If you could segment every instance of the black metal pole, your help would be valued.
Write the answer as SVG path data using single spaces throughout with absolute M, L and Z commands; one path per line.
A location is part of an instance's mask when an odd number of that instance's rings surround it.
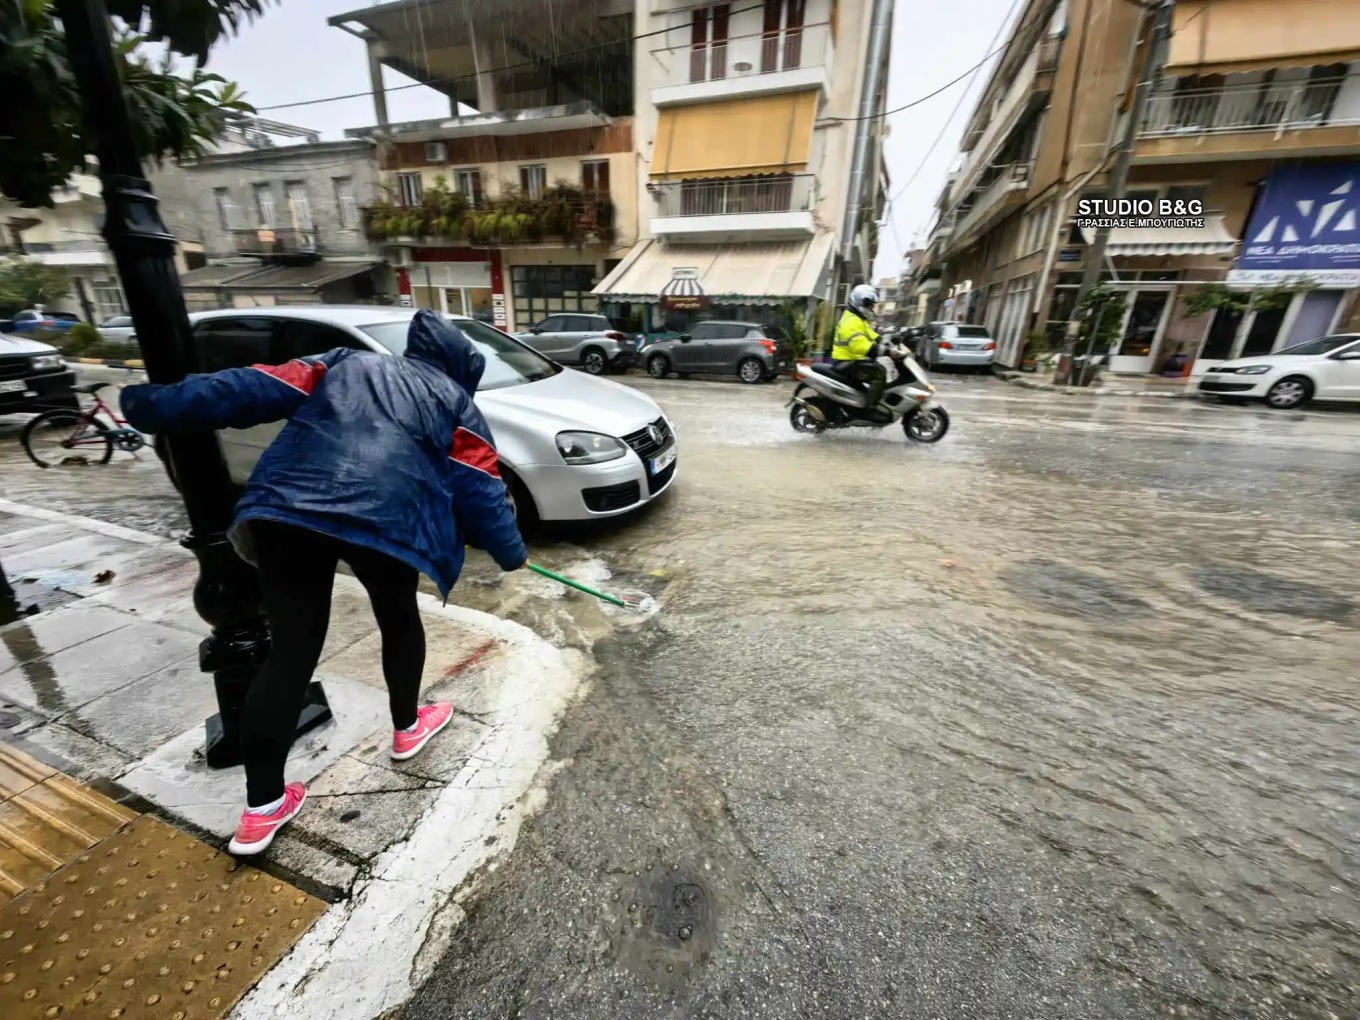
M 94 136 L 106 210 L 104 236 L 115 260 L 150 381 L 173 383 L 200 369 L 174 258 L 176 243 L 164 224 L 148 181 L 144 178 L 113 48 L 105 0 L 58 0 L 55 5 L 64 29 L 69 64 L 80 92 L 84 117 Z M 213 630 L 200 646 L 200 668 L 212 673 L 220 712 L 206 721 L 208 766 L 221 769 L 241 763 L 239 717 L 247 689 L 269 649 L 269 632 L 260 608 L 255 570 L 238 558 L 226 535 L 238 496 L 214 433 L 184 433 L 165 437 L 170 459 L 191 527 L 183 543 L 199 560 L 200 572 L 194 591 L 195 608 Z M 313 684 L 297 730 L 299 734 L 331 719 L 331 713 L 319 684 Z

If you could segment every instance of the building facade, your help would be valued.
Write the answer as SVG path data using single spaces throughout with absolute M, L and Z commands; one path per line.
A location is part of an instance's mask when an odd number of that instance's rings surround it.
M 1125 195 L 1106 196 L 1109 166 L 1130 117 L 1135 84 L 1152 34 L 1152 14 L 1121 0 L 1030 0 L 965 131 L 959 168 L 943 188 L 926 254 L 957 319 L 986 324 L 998 334 L 1000 362 L 1018 366 L 1032 330 L 1059 342 L 1073 310 L 1092 234 L 1071 226 L 1077 202 L 1083 197 L 1131 197 L 1202 203 L 1206 214 L 1203 228 L 1115 229 L 1101 281 L 1126 293 L 1118 334 L 1108 352 L 1114 372 L 1156 372 L 1176 354 L 1193 360 L 1196 373 L 1223 358 L 1267 352 L 1355 322 L 1360 273 L 1357 197 L 1360 183 L 1360 6 L 1332 0 L 1179 2 L 1173 6 L 1170 37 L 1158 45 L 1150 96 L 1135 129 L 1132 169 Z
M 554 19 L 543 19 L 541 5 L 522 0 L 502 0 L 479 6 L 452 0 L 396 1 L 333 17 L 330 23 L 365 40 L 373 75 L 375 126 L 346 132 L 378 146 L 379 192 L 363 209 L 365 234 L 393 266 L 402 302 L 477 317 L 507 330 L 526 330 L 553 312 L 600 310 L 592 290 L 638 241 L 637 173 L 633 126 L 632 6 L 594 1 L 554 6 Z M 381 67 L 393 68 L 448 95 L 448 118 L 396 124 L 389 120 Z M 627 320 L 629 309 L 614 308 L 615 315 Z M 517 25 L 513 34 L 502 31 L 507 22 Z
M 649 0 L 636 6 L 635 32 L 645 39 L 632 55 L 636 73 L 634 132 L 640 210 L 638 244 L 595 290 L 602 300 L 646 309 L 646 329 L 675 331 L 702 317 L 770 320 L 776 308 L 782 316 L 809 316 L 817 301 L 830 299 L 834 279 L 855 283 L 869 280 L 876 247 L 876 222 L 884 209 L 887 179 L 881 156 L 881 123 L 856 120 L 866 79 L 874 0 L 768 0 L 763 5 L 697 4 L 683 0 Z M 842 235 L 848 202 L 860 209 L 858 236 L 847 246 Z M 860 174 L 852 181 L 856 136 L 862 128 L 869 140 Z M 882 113 L 884 88 L 873 97 L 872 110 Z
M 374 144 L 363 139 L 320 143 L 314 135 L 295 129 L 283 140 L 294 144 L 264 143 L 259 135 L 252 135 L 253 145 L 223 145 L 219 151 L 196 160 L 163 168 L 154 181 L 166 222 L 176 236 L 195 240 L 205 264 L 182 275 L 181 280 L 189 310 L 229 307 L 245 308 L 298 303 L 394 303 L 395 284 L 381 254 L 365 235 L 362 209 L 377 196 L 377 163 Z

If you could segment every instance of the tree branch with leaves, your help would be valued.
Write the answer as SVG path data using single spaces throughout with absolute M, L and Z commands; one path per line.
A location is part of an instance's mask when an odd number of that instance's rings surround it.
M 254 113 L 236 85 L 203 69 L 211 45 L 263 12 L 267 0 L 108 0 L 109 13 L 123 23 L 116 36 L 115 54 L 132 116 L 137 150 L 145 162 L 197 157 L 225 131 L 230 116 Z M 0 143 L 5 153 L 0 162 L 0 193 L 26 207 L 52 206 L 52 194 L 64 187 L 72 174 L 84 171 L 93 146 L 92 134 L 85 125 L 61 27 L 49 0 L 0 0 Z M 167 51 L 158 60 L 148 54 L 146 43 L 164 43 Z M 191 62 L 186 75 L 173 71 L 178 56 Z

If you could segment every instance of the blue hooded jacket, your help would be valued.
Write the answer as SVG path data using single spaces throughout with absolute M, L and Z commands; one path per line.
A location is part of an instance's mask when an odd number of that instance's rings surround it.
M 343 349 L 277 366 L 260 365 L 191 376 L 176 384 L 128 386 L 120 401 L 130 425 L 153 434 L 192 429 L 246 428 L 287 418 L 287 424 L 258 460 L 239 502 L 230 537 L 244 559 L 255 563 L 248 521 L 271 520 L 307 528 L 393 557 L 428 575 L 446 598 L 462 570 L 465 543 L 485 550 L 506 570 L 518 569 L 528 559 L 500 473 L 491 431 L 472 399 L 485 367 L 484 358 L 454 325 L 423 309 L 412 320 L 404 357 Z

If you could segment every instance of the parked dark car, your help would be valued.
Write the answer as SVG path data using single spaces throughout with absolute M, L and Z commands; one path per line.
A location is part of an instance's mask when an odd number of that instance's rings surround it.
M 644 366 L 652 377 L 660 379 L 675 373 L 684 378 L 692 374 L 734 374 L 745 383 L 752 384 L 771 381 L 791 363 L 791 343 L 778 327 L 750 322 L 724 321 L 707 321 L 695 325 L 690 333 L 682 334 L 675 338 L 655 341 L 644 348 L 642 354 Z
M 0 334 L 0 415 L 40 411 L 52 408 L 79 408 L 78 398 L 72 391 L 76 376 L 55 347 L 22 336 Z
M 527 331 L 516 333 L 516 338 L 552 360 L 561 364 L 580 367 L 589 374 L 599 375 L 609 371 L 622 371 L 634 364 L 636 356 L 636 342 L 618 329 L 604 315 L 577 313 L 558 313 L 549 316 Z

